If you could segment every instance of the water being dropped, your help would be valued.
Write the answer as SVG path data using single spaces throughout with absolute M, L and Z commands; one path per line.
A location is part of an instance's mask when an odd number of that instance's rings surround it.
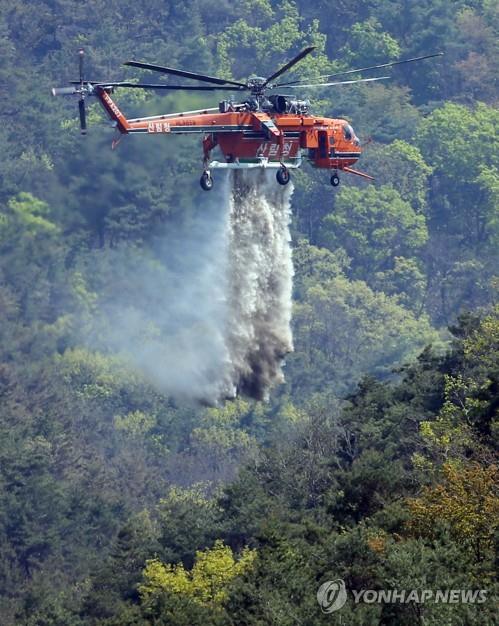
M 292 185 L 282 186 L 276 183 L 274 173 L 261 170 L 233 170 L 230 175 L 230 215 L 228 233 L 228 241 L 227 318 L 226 343 L 230 361 L 230 379 L 235 391 L 261 400 L 266 397 L 270 388 L 283 381 L 282 365 L 284 356 L 293 349 L 291 329 L 291 304 L 293 269 L 291 255 L 289 226 Z
M 88 275 L 92 275 L 95 290 L 100 294 L 89 329 L 87 320 L 82 326 L 82 340 L 88 346 L 99 351 L 118 353 L 164 393 L 183 401 L 213 405 L 241 394 L 258 399 L 266 398 L 271 388 L 283 380 L 283 357 L 292 350 L 291 319 L 292 265 L 289 228 L 292 185 L 279 186 L 273 173 L 260 170 L 236 171 L 218 177 L 215 190 L 203 196 L 204 204 L 197 214 L 167 227 L 148 247 L 119 247 L 90 254 Z

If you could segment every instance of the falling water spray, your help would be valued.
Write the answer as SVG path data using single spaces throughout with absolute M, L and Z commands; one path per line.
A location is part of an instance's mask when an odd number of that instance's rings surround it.
M 273 175 L 263 170 L 232 170 L 230 181 L 230 214 L 228 234 L 228 308 L 226 341 L 229 357 L 231 382 L 237 392 L 259 399 L 264 399 L 272 386 L 283 381 L 282 365 L 283 357 L 293 349 L 290 323 L 293 268 L 292 263 L 289 233 L 291 185 L 284 187 L 277 184 Z
M 218 178 L 217 189 L 203 196 L 204 203 L 195 216 L 185 216 L 182 223 L 169 223 L 166 231 L 147 248 L 115 248 L 95 253 L 89 258 L 94 289 L 100 295 L 91 327 L 85 325 L 85 342 L 93 348 L 119 353 L 163 392 L 180 400 L 216 404 L 225 399 L 242 394 L 259 399 L 266 398 L 271 387 L 283 380 L 282 366 L 284 356 L 292 350 L 291 319 L 292 264 L 289 233 L 291 184 L 284 187 L 277 184 L 272 174 L 261 170 L 235 171 Z

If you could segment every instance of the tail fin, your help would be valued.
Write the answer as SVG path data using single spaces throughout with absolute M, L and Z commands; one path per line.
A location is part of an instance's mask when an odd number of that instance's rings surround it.
M 110 96 L 108 92 L 104 87 L 96 86 L 95 89 L 95 94 L 108 114 L 111 119 L 116 122 L 116 126 L 120 132 L 126 134 L 131 127 L 125 116 Z
M 89 81 L 84 78 L 84 52 L 81 48 L 79 51 L 79 80 L 71 81 L 72 87 L 56 87 L 51 90 L 53 96 L 77 95 L 79 98 L 79 113 L 81 134 L 86 134 L 87 127 L 85 101 L 87 97 L 96 96 L 99 100 L 111 119 L 115 122 L 118 129 L 121 133 L 127 133 L 131 127 L 126 118 L 111 98 L 109 94 L 117 83 L 105 83 L 94 81 Z

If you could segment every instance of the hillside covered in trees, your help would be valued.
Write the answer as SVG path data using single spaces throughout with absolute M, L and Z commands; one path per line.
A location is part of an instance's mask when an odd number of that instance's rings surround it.
M 495 624 L 498 497 L 499 290 L 499 4 L 493 0 L 336 0 L 253 0 L 123 1 L 13 0 L 0 7 L 0 511 L 0 622 L 1 626 L 292 625 L 394 625 Z M 98 105 L 89 101 L 89 133 L 79 137 L 76 100 L 51 98 L 50 89 L 77 77 L 77 49 L 85 48 L 90 79 L 135 80 L 137 72 L 120 64 L 133 58 L 234 79 L 267 74 L 309 44 L 317 50 L 294 68 L 290 80 L 444 51 L 445 57 L 391 69 L 391 81 L 306 92 L 318 114 L 349 119 L 366 146 L 359 167 L 377 178 L 373 184 L 343 174 L 340 188 L 332 190 L 327 173 L 305 166 L 293 175 L 294 351 L 285 361 L 285 383 L 273 390 L 268 403 L 238 399 L 210 409 L 172 398 L 111 342 L 113 323 L 102 315 L 117 300 L 131 310 L 144 295 L 142 276 L 171 277 L 154 252 L 162 235 L 193 231 L 209 200 L 197 183 L 202 164 L 198 138 L 127 137 L 111 152 L 113 132 Z M 339 612 L 323 614 L 315 596 L 322 582 L 342 578 L 348 589 L 486 589 L 486 603 L 353 603 L 353 595 Z M 182 93 L 164 96 L 120 90 L 116 100 L 130 117 L 216 106 L 216 98 Z M 158 329 L 142 329 L 150 338 Z

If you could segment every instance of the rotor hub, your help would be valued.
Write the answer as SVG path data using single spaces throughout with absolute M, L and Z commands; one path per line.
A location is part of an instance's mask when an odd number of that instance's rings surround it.
M 255 77 L 248 78 L 247 88 L 251 90 L 252 94 L 258 95 L 262 93 L 265 89 L 267 85 L 267 80 L 263 77 Z

